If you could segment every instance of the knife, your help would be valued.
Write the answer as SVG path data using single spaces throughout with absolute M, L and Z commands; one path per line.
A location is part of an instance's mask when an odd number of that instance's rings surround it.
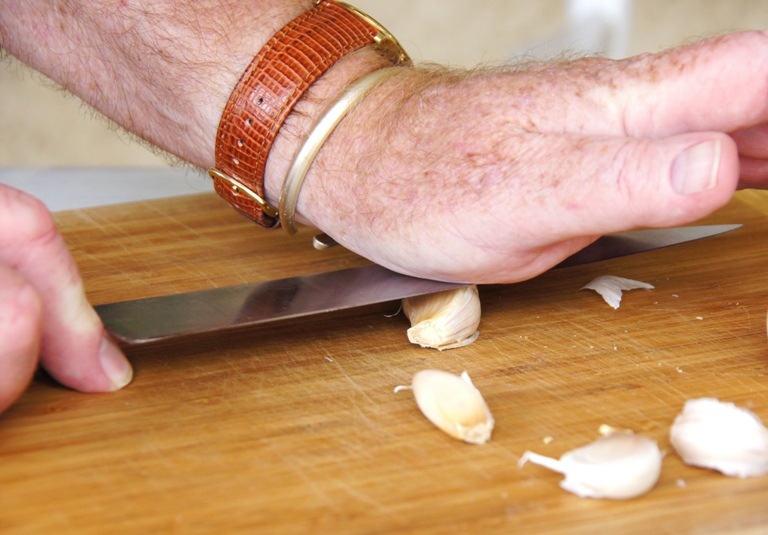
M 369 266 L 213 289 L 99 305 L 95 307 L 106 327 L 118 339 L 129 344 L 140 344 L 185 335 L 220 331 L 391 301 L 462 287 L 467 284 L 441 282 L 402 275 L 377 265 Z M 733 231 L 742 225 L 711 225 L 632 231 L 604 236 L 562 262 L 553 269 L 582 265 L 658 249 Z

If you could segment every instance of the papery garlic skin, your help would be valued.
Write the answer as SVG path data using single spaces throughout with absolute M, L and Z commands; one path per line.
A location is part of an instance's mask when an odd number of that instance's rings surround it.
M 580 289 L 581 290 L 590 289 L 595 291 L 602 296 L 605 301 L 614 309 L 619 309 L 622 297 L 622 291 L 626 291 L 636 289 L 654 289 L 654 286 L 648 283 L 615 276 L 606 275 L 598 277 Z
M 726 475 L 743 478 L 768 475 L 768 430 L 757 416 L 749 410 L 712 398 L 702 398 L 687 401 L 681 414 L 677 416 L 670 430 L 670 440 L 675 450 L 685 463 L 694 466 L 716 470 Z
M 417 405 L 427 419 L 450 436 L 471 444 L 484 444 L 490 440 L 495 421 L 482 395 L 474 385 L 465 371 L 460 376 L 440 370 L 423 370 L 415 373 L 410 387 L 396 387 L 395 392 L 405 389 L 412 389 Z
M 481 316 L 481 308 L 478 290 L 475 285 L 409 298 L 403 300 L 403 311 L 413 325 L 407 331 L 409 341 L 420 346 L 443 350 L 465 346 L 475 341 L 479 334 L 478 328 Z
M 587 445 L 570 451 L 561 456 L 559 460 L 526 451 L 517 465 L 521 467 L 529 461 L 561 473 L 566 477 L 559 484 L 563 489 L 584 498 L 609 499 L 631 499 L 646 493 L 654 487 L 660 475 L 663 456 L 655 441 L 643 436 L 622 432 L 610 433 Z

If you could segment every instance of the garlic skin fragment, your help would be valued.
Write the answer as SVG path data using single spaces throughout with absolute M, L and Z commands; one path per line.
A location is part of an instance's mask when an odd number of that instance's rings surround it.
M 716 470 L 728 476 L 747 478 L 768 474 L 768 430 L 757 415 L 732 403 L 723 402 L 713 398 L 701 398 L 687 401 L 681 414 L 677 416 L 670 430 L 670 440 L 675 450 L 685 463 L 694 466 Z
M 653 285 L 643 282 L 615 276 L 599 276 L 579 290 L 592 289 L 602 296 L 605 301 L 614 309 L 618 309 L 622 298 L 622 291 L 626 291 L 636 289 L 646 289 L 648 290 L 656 288 Z
M 480 322 L 481 308 L 477 286 L 471 286 L 403 299 L 403 311 L 412 324 L 407 333 L 409 341 L 420 346 L 442 350 L 465 346 L 475 341 L 479 335 L 478 327 Z
M 451 437 L 472 444 L 484 444 L 490 440 L 495 421 L 482 395 L 472 382 L 466 371 L 459 376 L 445 371 L 428 369 L 415 373 L 410 386 L 397 386 L 395 392 L 408 389 L 412 390 L 418 407 L 427 419 Z
M 565 477 L 560 483 L 561 488 L 583 498 L 610 499 L 620 500 L 634 498 L 646 493 L 654 487 L 660 475 L 663 456 L 655 441 L 639 435 L 623 432 L 608 434 L 589 444 L 563 454 L 559 460 L 526 451 L 517 464 L 520 468 L 529 461 L 564 475 Z

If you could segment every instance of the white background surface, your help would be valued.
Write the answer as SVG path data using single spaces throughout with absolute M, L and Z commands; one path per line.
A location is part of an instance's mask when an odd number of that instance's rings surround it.
M 118 203 L 201 193 L 214 191 L 212 182 L 206 173 L 178 168 L 19 168 L 0 168 L 0 184 L 5 184 L 30 193 L 45 203 L 49 210 L 55 211 L 114 204 Z

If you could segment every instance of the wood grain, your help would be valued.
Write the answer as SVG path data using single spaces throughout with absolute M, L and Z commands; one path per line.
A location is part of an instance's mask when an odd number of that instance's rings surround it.
M 621 502 L 580 499 L 558 488 L 559 475 L 531 465 L 518 470 L 516 463 L 526 449 L 554 457 L 596 438 L 600 424 L 629 428 L 657 440 L 668 451 L 668 427 L 687 399 L 708 396 L 736 402 L 768 420 L 768 348 L 766 343 L 768 200 L 764 193 L 746 192 L 706 222 L 745 223 L 743 230 L 711 239 L 610 262 L 550 272 L 523 284 L 481 287 L 483 314 L 480 339 L 470 346 L 442 353 L 409 345 L 405 335 L 407 323 L 394 304 L 232 333 L 125 349 L 136 369 L 134 384 L 115 394 L 89 395 L 68 391 L 40 374 L 23 398 L 0 417 L 0 533 L 374 533 L 763 533 L 768 527 L 768 478 L 734 479 L 686 466 L 669 450 L 658 486 L 642 498 Z M 294 238 L 256 228 L 211 195 L 60 213 L 57 220 L 82 271 L 91 300 L 98 303 L 215 287 L 362 265 L 367 261 L 339 248 L 315 251 L 307 228 Z M 450 439 L 422 418 L 409 392 L 391 392 L 424 367 L 469 373 L 493 410 L 497 426 L 490 444 L 474 447 Z M 584 283 L 605 273 L 651 282 L 656 290 L 626 292 L 621 308 L 614 311 L 593 292 L 577 292 Z

